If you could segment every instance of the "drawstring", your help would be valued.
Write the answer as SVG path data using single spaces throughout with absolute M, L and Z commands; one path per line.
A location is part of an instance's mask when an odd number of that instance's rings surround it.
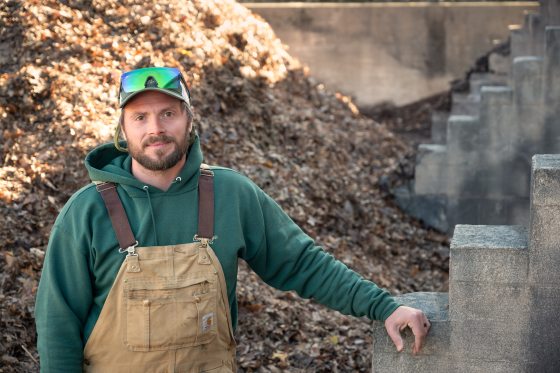
M 144 184 L 143 189 L 146 193 L 148 200 L 150 211 L 152 221 L 154 238 L 155 240 L 155 245 L 159 245 L 159 242 L 157 236 L 156 226 L 153 208 L 151 200 L 151 196 L 149 190 L 149 186 Z M 172 183 L 177 183 L 182 181 L 182 179 L 180 176 L 176 177 Z
M 148 200 L 150 211 L 153 227 L 153 232 L 156 246 L 160 244 L 159 243 L 157 237 L 156 227 L 154 214 L 149 191 L 149 188 L 146 184 L 144 187 L 143 185 L 143 190 L 146 192 Z

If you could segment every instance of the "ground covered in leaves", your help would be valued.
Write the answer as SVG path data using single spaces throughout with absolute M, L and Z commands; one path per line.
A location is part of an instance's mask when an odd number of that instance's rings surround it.
M 349 98 L 325 90 L 296 60 L 292 59 L 264 21 L 233 1 L 199 1 L 165 0 L 156 3 L 126 0 L 8 0 L 0 2 L 0 241 L 0 371 L 32 372 L 39 370 L 33 317 L 34 299 L 51 226 L 60 208 L 74 191 L 88 182 L 83 163 L 86 153 L 98 143 L 110 141 L 117 118 L 117 86 L 121 71 L 152 65 L 179 66 L 191 85 L 195 115 L 207 163 L 224 165 L 244 172 L 278 201 L 298 223 L 328 251 L 370 279 L 394 292 L 446 290 L 448 271 L 448 237 L 427 229 L 395 207 L 389 192 L 391 184 L 402 178 L 402 169 L 410 164 L 413 147 L 380 124 L 359 114 Z M 281 293 L 264 285 L 242 262 L 239 278 L 240 319 L 237 334 L 240 371 L 253 372 L 299 371 L 340 372 L 370 371 L 370 321 L 343 316 L 291 293 Z

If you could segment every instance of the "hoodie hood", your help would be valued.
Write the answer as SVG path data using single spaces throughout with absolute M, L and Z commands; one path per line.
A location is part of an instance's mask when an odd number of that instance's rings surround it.
M 119 184 L 130 194 L 145 194 L 143 191 L 145 184 L 135 178 L 132 173 L 132 158 L 128 153 L 124 153 L 116 149 L 113 143 L 108 143 L 99 146 L 92 150 L 85 158 L 85 163 L 90 179 L 94 182 L 111 182 Z M 189 148 L 185 165 L 177 177 L 181 182 L 180 188 L 190 190 L 197 186 L 199 170 L 203 158 L 198 135 L 197 135 L 194 142 Z M 153 193 L 157 193 L 157 188 L 150 187 Z M 167 191 L 172 191 L 173 187 Z

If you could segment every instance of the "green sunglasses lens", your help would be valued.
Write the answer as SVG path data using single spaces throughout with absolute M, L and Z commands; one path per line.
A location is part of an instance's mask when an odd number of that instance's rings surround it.
M 121 85 L 121 90 L 125 93 L 131 93 L 149 87 L 167 89 L 181 89 L 180 82 L 180 73 L 178 69 L 174 68 L 159 68 L 147 68 L 135 70 L 122 74 Z

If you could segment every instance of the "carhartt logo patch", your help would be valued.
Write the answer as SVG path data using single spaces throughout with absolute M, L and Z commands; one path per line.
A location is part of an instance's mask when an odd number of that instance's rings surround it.
M 214 324 L 214 313 L 212 312 L 203 316 L 201 322 L 201 333 L 205 333 L 211 330 Z

